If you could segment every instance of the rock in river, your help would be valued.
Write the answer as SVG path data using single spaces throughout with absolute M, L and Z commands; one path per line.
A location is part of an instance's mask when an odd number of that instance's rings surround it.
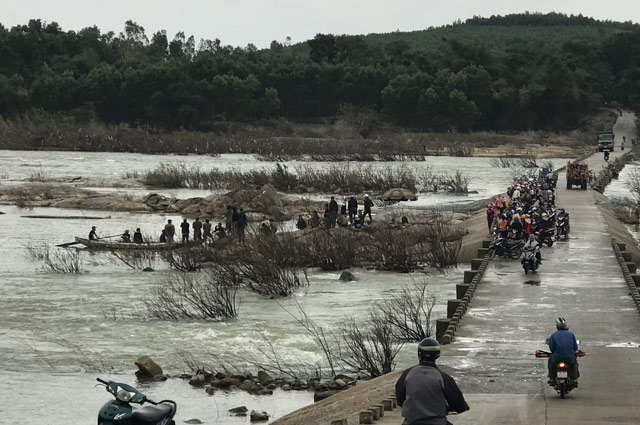
M 347 271 L 345 271 L 340 275 L 339 280 L 343 281 L 347 281 L 347 282 L 356 280 L 355 276 L 351 272 Z
M 135 372 L 136 376 L 140 379 L 153 379 L 162 376 L 163 372 L 160 366 L 155 363 L 149 356 L 141 356 L 135 361 L 135 365 L 140 369 Z
M 268 421 L 269 417 L 269 415 L 265 412 L 258 412 L 254 410 L 252 410 L 250 414 L 250 421 L 253 422 Z

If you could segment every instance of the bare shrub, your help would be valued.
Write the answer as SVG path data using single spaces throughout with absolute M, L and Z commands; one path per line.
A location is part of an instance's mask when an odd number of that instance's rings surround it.
M 436 321 L 432 319 L 432 312 L 436 302 L 435 295 L 427 291 L 428 287 L 428 282 L 425 278 L 422 282 L 407 286 L 398 291 L 394 292 L 391 298 L 376 303 L 377 308 L 385 319 L 391 326 L 394 338 L 406 342 L 416 342 L 433 335 Z
M 167 276 L 164 281 L 155 288 L 150 298 L 144 301 L 147 314 L 158 319 L 165 320 L 193 319 L 200 320 L 223 320 L 235 318 L 238 314 L 237 285 L 227 278 L 224 271 L 218 269 L 200 276 L 186 273 L 176 273 Z
M 429 264 L 440 269 L 456 266 L 458 263 L 458 257 L 462 244 L 462 231 L 455 229 L 450 220 L 443 217 L 442 214 L 438 214 L 431 219 L 427 223 L 428 230 L 424 232 L 423 240 L 427 247 L 425 251 L 426 255 L 425 261 Z
M 188 248 L 184 247 L 183 248 L 171 249 L 160 252 L 160 256 L 174 269 L 181 272 L 194 272 L 201 269 L 202 257 L 202 253 L 195 247 Z
M 372 229 L 372 237 L 369 242 L 370 246 L 376 253 L 377 269 L 394 270 L 406 272 L 416 269 L 421 255 L 422 234 L 426 227 L 420 224 L 407 227 L 394 227 L 387 225 L 377 226 Z
M 510 168 L 514 166 L 516 162 L 515 158 L 507 157 L 500 157 L 496 158 L 491 158 L 489 162 L 490 165 L 495 168 Z
M 324 329 L 311 319 L 306 312 L 303 306 L 296 300 L 297 314 L 290 311 L 281 305 L 282 308 L 295 319 L 297 323 L 307 331 L 307 333 L 311 335 L 315 342 L 321 349 L 330 371 L 332 377 L 336 377 L 336 359 L 335 348 L 328 338 L 324 331 Z
M 47 173 L 41 168 L 39 168 L 39 169 L 30 173 L 27 179 L 28 181 L 33 182 L 49 182 L 52 180 L 51 175 Z
M 392 326 L 383 315 L 374 311 L 370 313 L 367 321 L 363 324 L 359 324 L 352 318 L 345 319 L 340 324 L 340 331 L 338 351 L 338 355 L 341 361 L 354 372 L 364 372 L 372 378 L 391 372 L 395 366 L 395 358 L 404 343 L 394 339 Z
M 156 251 L 144 249 L 132 249 L 130 250 L 111 250 L 109 253 L 114 262 L 121 262 L 132 269 L 137 270 L 154 269 L 158 254 Z
M 317 266 L 324 270 L 341 270 L 350 268 L 361 264 L 362 257 L 359 253 L 359 249 L 362 245 L 362 235 L 347 229 L 336 228 L 334 229 L 319 229 L 313 232 L 309 237 L 311 248 L 313 265 Z
M 277 297 L 285 297 L 291 295 L 295 289 L 308 284 L 306 269 L 302 269 L 302 277 L 299 269 L 295 264 L 295 259 L 287 255 L 289 247 L 275 235 L 264 236 L 252 238 L 251 250 L 247 250 L 242 247 L 230 258 L 237 257 L 237 262 L 227 264 L 227 269 L 232 268 L 234 274 L 242 278 L 247 289 L 264 296 Z
M 468 177 L 464 175 L 457 170 L 453 176 L 448 175 L 444 175 L 440 176 L 440 186 L 450 193 L 457 194 L 468 194 Z
M 30 245 L 26 245 L 27 255 L 31 258 L 43 262 L 45 270 L 55 273 L 78 274 L 82 272 L 83 266 L 83 257 L 79 250 L 63 250 L 57 249 L 52 251 L 48 245 L 44 244 L 38 247 Z

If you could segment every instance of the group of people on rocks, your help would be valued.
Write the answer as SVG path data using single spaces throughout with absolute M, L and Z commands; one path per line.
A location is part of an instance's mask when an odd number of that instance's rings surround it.
M 335 228 L 337 225 L 343 227 L 352 226 L 356 228 L 360 228 L 364 225 L 366 217 L 369 216 L 369 224 L 373 222 L 371 210 L 374 204 L 368 194 L 364 194 L 363 209 L 359 208 L 358 199 L 354 196 L 349 197 L 345 195 L 343 198 L 343 202 L 340 208 L 334 196 L 331 196 L 329 203 L 325 205 L 325 209 L 323 217 L 323 224 L 329 228 Z
M 223 238 L 233 234 L 237 236 L 240 242 L 245 242 L 245 230 L 248 225 L 248 218 L 243 209 L 228 204 L 225 215 L 225 226 L 221 221 L 214 227 L 209 218 L 205 218 L 204 222 L 198 217 L 191 223 L 185 217 L 180 224 L 180 239 L 178 239 L 176 227 L 173 223 L 172 219 L 168 219 L 161 233 L 159 241 L 165 243 L 200 241 L 214 240 L 214 236 Z M 330 202 L 325 205 L 325 210 L 322 218 L 315 209 L 307 219 L 300 214 L 295 225 L 299 229 L 322 227 L 333 228 L 337 226 L 360 228 L 364 225 L 367 215 L 371 224 L 373 220 L 371 211 L 374 204 L 367 194 L 364 194 L 363 209 L 359 209 L 359 203 L 355 196 L 343 196 L 344 203 L 340 206 L 332 195 Z M 145 243 L 139 227 L 132 236 L 127 228 L 120 236 L 120 242 Z M 277 227 L 266 217 L 260 222 L 259 232 L 263 234 L 273 234 L 277 232 Z M 94 225 L 89 235 L 89 240 L 99 240 Z
M 365 223 L 368 215 L 368 224 L 373 223 L 372 214 L 372 208 L 374 205 L 368 194 L 365 194 L 361 209 L 356 196 L 344 196 L 342 205 L 340 207 L 334 196 L 331 196 L 329 203 L 325 203 L 325 208 L 322 218 L 315 209 L 306 220 L 303 215 L 299 215 L 296 224 L 296 229 L 316 228 L 320 227 L 331 228 L 337 227 L 335 226 L 361 228 Z
M 561 208 L 557 215 L 555 209 L 555 179 L 551 179 L 544 173 L 540 173 L 535 177 L 526 173 L 522 176 L 514 178 L 512 184 L 508 187 L 504 196 L 494 198 L 487 206 L 486 213 L 489 233 L 494 236 L 509 237 L 513 239 L 529 239 L 530 235 L 535 235 L 536 239 L 542 233 L 554 228 L 558 214 L 567 214 Z

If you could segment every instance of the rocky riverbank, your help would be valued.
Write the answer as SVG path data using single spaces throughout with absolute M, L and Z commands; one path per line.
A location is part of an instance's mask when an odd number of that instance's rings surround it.
M 88 210 L 119 211 L 145 213 L 178 214 L 189 218 L 202 217 L 214 217 L 222 219 L 228 205 L 244 208 L 250 221 L 263 220 L 265 216 L 276 221 L 284 221 L 315 210 L 321 214 L 324 208 L 323 203 L 300 198 L 294 199 L 278 193 L 272 185 L 268 184 L 258 188 L 247 187 L 222 194 L 184 199 L 170 198 L 153 192 L 141 198 L 115 193 L 102 193 L 69 185 L 46 183 L 27 183 L 0 188 L 0 201 L 11 202 L 21 207 L 49 207 Z

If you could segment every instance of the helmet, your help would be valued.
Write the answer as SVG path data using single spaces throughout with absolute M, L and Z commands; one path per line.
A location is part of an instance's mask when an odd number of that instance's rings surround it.
M 342 198 L 345 200 L 349 199 L 348 198 L 348 196 L 346 195 Z
M 568 325 L 566 321 L 563 317 L 560 317 L 556 319 L 556 328 L 559 330 L 569 330 Z
M 365 194 L 364 197 L 367 198 L 370 196 L 367 194 Z
M 96 228 L 96 226 L 92 226 L 92 230 L 95 230 Z
M 424 338 L 418 345 L 418 355 L 419 361 L 429 361 L 434 362 L 440 355 L 440 344 L 433 338 Z
M 529 235 L 529 239 L 533 239 L 531 240 L 535 239 L 536 235 L 535 237 L 535 233 L 534 235 L 533 233 Z

